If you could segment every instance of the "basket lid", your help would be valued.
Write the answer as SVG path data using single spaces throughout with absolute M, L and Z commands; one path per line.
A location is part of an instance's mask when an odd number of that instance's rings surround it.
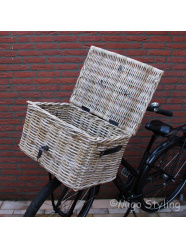
M 161 78 L 163 71 L 149 65 L 121 55 L 97 47 L 91 46 L 79 76 L 71 97 L 70 102 L 80 107 L 83 107 L 92 113 L 127 131 L 132 135 L 135 135 L 146 111 L 146 109 Z

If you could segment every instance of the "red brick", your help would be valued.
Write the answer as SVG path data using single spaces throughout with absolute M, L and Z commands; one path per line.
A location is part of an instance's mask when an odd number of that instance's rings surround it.
M 9 79 L 9 84 L 31 84 L 31 79 L 27 78 L 23 78 L 25 79 L 22 78 L 20 79 Z
M 90 43 L 84 43 L 83 45 L 83 49 L 88 49 L 92 46 L 94 46 L 99 47 L 104 49 L 106 45 L 104 44 L 106 43 L 100 43 L 92 42 Z
M 36 31 L 35 34 L 38 35 L 57 35 L 58 33 L 58 31 Z
M 101 37 L 99 36 L 79 36 L 78 40 L 81 42 L 97 42 L 101 40 Z M 104 40 L 103 37 L 102 39 Z
M 147 50 L 143 50 L 139 49 L 140 50 L 136 50 L 132 49 L 134 50 L 125 50 L 125 55 L 128 56 L 146 56 L 147 54 Z
M 102 36 L 102 41 L 124 41 L 125 40 L 124 36 L 116 36 L 118 35 L 114 36 L 109 36 L 111 35 L 107 36 Z M 92 40 L 95 41 L 97 40 Z M 98 39 L 97 41 L 99 41 Z
M 23 175 L 25 176 L 19 176 L 17 177 L 18 181 L 26 181 L 26 182 L 30 181 L 34 181 L 34 182 L 38 180 L 38 176 L 29 176 Z
M 11 43 L 16 42 L 16 38 L 14 37 L 0 37 L 0 43 Z
M 73 92 L 55 92 L 55 97 L 70 97 L 72 93 Z
M 155 57 L 155 63 L 165 63 L 166 59 L 166 57 Z
M 1 132 L 0 135 L 0 137 L 9 137 L 9 133 Z
M 1 125 L 10 125 L 19 124 L 20 122 L 20 120 L 12 119 L 5 119 L 1 120 Z
M 12 163 L 20 162 L 20 158 L 16 157 L 11 157 L 7 158 L 3 157 L 5 158 L 1 158 L 1 162 L 5 162 Z
M 39 92 L 23 92 L 25 93 L 21 92 L 19 94 L 20 97 L 29 98 L 37 98 L 41 96 L 41 93 Z
M 31 85 L 15 85 L 14 88 L 15 91 L 34 91 L 35 90 L 35 86 Z
M 12 193 L 18 192 L 18 189 L 16 188 L 1 188 L 1 192 Z
M 129 48 L 129 44 L 127 43 L 107 43 L 107 48 L 110 49 L 122 49 Z
M 182 85 L 176 85 L 176 89 L 179 90 L 181 90 L 186 91 L 186 84 Z
M 166 85 L 165 83 L 164 88 L 166 90 L 174 90 L 175 89 L 175 85 L 174 84 L 172 85 Z
M 35 50 L 30 50 L 32 51 L 28 50 L 24 50 L 26 51 L 17 51 L 17 56 L 39 56 L 39 51 Z M 28 59 L 30 59 L 29 57 Z
M 3 185 L 5 187 L 14 187 L 15 188 L 20 187 L 24 187 L 24 183 L 22 182 L 4 182 Z
M 168 98 L 167 101 L 167 103 L 174 103 L 179 104 L 177 103 L 182 104 L 186 104 L 186 98 Z
M 54 65 L 52 64 L 35 64 L 37 65 L 33 65 L 31 66 L 31 70 L 54 70 Z
M 2 92 L 4 93 L 0 93 L 0 98 L 12 98 L 17 97 L 17 93 L 13 92 Z
M 8 111 L 8 106 L 0 106 L 0 111 Z
M 135 49 L 143 47 L 142 46 L 142 44 L 140 43 L 131 43 L 130 46 L 130 48 L 134 48 Z
M 12 112 L 17 111 L 26 111 L 27 110 L 27 106 L 10 106 L 10 111 L 14 111 Z
M 125 35 L 127 34 L 134 35 L 144 34 L 144 31 L 122 31 L 122 34 L 126 34 Z
M 57 36 L 53 39 L 56 41 L 61 42 L 73 42 L 77 41 L 77 36 Z
M 145 34 L 152 35 L 167 35 L 168 32 L 166 31 L 146 31 Z
M 16 71 L 25 70 L 30 70 L 30 65 L 8 65 L 8 70 Z
M 40 85 L 42 86 L 37 86 L 37 90 L 40 91 L 47 91 L 47 90 L 51 91 L 55 90 L 53 91 L 58 90 L 59 90 L 59 86 L 57 85 Z
M 182 51 L 178 50 L 175 50 L 172 52 L 173 56 L 186 56 L 186 50 L 180 50 Z
M 98 34 L 105 35 L 119 35 L 122 33 L 119 31 L 98 31 Z
M 80 73 L 79 71 L 75 72 L 67 71 L 62 71 L 61 75 L 62 73 L 62 77 L 78 77 Z
M 53 36 L 34 36 L 30 37 L 30 42 L 48 42 L 53 41 Z
M 58 78 L 57 80 L 56 78 L 56 83 L 63 84 L 75 84 L 77 80 L 78 79 L 72 78 Z
M 169 71 L 168 74 L 168 76 L 170 76 L 173 77 L 171 76 L 176 77 L 186 77 L 186 71 Z
M 35 49 L 57 49 L 57 44 L 55 43 L 47 43 L 49 44 L 45 43 L 38 43 L 36 44 L 35 45 Z
M 73 55 L 78 56 L 86 56 L 87 54 L 87 52 L 83 50 L 74 50 L 70 49 L 72 50 L 65 50 L 64 53 L 65 56 Z
M 149 55 L 152 56 L 150 55 L 157 56 L 170 56 L 171 52 L 168 50 L 149 50 Z
M 171 123 L 175 123 L 176 125 L 181 124 L 185 124 L 186 122 L 186 118 L 172 118 Z
M 186 91 L 175 91 L 171 93 L 171 96 L 178 97 L 186 97 Z
M 186 70 L 186 64 L 176 64 L 172 66 L 172 69 L 175 70 Z
M 23 58 L 23 62 L 26 63 L 45 63 L 46 59 L 43 57 L 26 57 L 28 58 Z
M 3 157 L 11 157 L 15 156 L 15 153 L 11 151 L 7 151 L 3 152 L 0 152 L 0 156 Z M 1 172 L 3 175 L 2 171 Z
M 11 169 L 16 169 L 16 164 L 13 164 L 9 163 L 11 164 L 6 163 L 2 163 L 4 164 L 0 163 L 0 169 L 8 169 L 6 168 Z
M 168 43 L 166 47 L 168 48 L 166 49 L 186 49 L 186 44 L 172 43 Z
M 15 55 L 15 51 L 0 51 L 0 56 L 3 57 L 15 57 L 16 53 Z
M 10 146 L 8 145 L 0 145 L 0 150 L 9 150 L 10 148 Z
M 171 42 L 171 39 L 173 39 L 169 36 L 152 36 L 149 38 L 150 42 Z
M 15 113 L 15 117 L 17 118 L 21 117 L 25 117 L 26 113 Z M 26 105 L 26 101 L 25 99 L 25 103 Z M 16 103 L 16 100 L 15 101 Z
M 59 43 L 59 49 L 81 49 L 81 44 L 79 43 Z
M 0 71 L 4 71 L 8 68 L 7 67 L 6 65 L 0 65 Z
M 32 35 L 35 33 L 32 31 L 12 31 L 11 34 L 14 35 Z
M 30 77 L 28 78 L 32 77 L 35 77 L 36 76 L 36 72 L 14 72 L 14 77 L 23 77 L 21 78 L 26 77 Z
M 8 79 L 2 78 L 4 79 L 0 79 L 0 85 L 3 85 L 8 84 Z
M 13 100 L 9 99 L 5 99 L 1 100 L 0 98 L 0 104 L 13 104 Z
M 63 91 L 67 91 L 65 90 L 69 91 L 72 91 L 74 89 L 74 85 L 61 85 L 61 90 Z
M 96 35 L 97 32 L 95 31 L 75 31 L 72 33 L 76 35 L 79 34 L 83 34 Z
M 181 105 L 179 105 L 175 104 L 177 105 L 173 104 L 166 105 L 168 104 L 160 106 L 164 109 L 175 111 L 173 110 L 181 110 Z
M 42 92 L 42 96 L 46 98 L 53 98 L 54 94 L 53 92 Z
M 12 72 L 0 72 L 0 78 L 3 78 L 12 77 Z
M 23 169 L 23 175 L 44 175 L 45 171 L 41 170 L 28 170 L 24 171 Z
M 13 49 L 20 50 L 33 49 L 34 49 L 34 45 L 32 44 L 16 44 L 12 45 Z
M 39 71 L 38 73 L 38 77 L 59 77 L 60 76 L 60 72 L 56 71 L 53 71 L 49 72 L 51 71 L 45 72 Z
M 20 42 L 29 42 L 29 37 L 23 37 L 25 36 L 22 37 L 18 36 L 17 41 Z
M 48 56 L 59 55 L 63 55 L 63 51 L 59 50 L 43 50 L 45 51 L 41 51 L 41 55 L 43 56 L 50 55 Z
M 56 64 L 55 69 L 58 70 L 78 70 L 78 64 Z
M 6 113 L 1 112 L 0 115 L 0 119 L 7 118 L 13 118 L 13 114 L 11 113 L 4 112 Z
M 167 71 L 167 70 L 171 70 L 172 65 L 170 64 L 154 64 L 155 67 L 162 70 Z
M 165 48 L 165 44 L 163 43 L 144 43 L 143 46 L 143 48 L 147 49 L 151 48 L 149 49 L 164 49 Z
M 0 64 L 9 64 L 9 63 L 13 64 L 17 63 L 21 63 L 21 58 L 0 58 Z
M 59 58 L 57 57 L 48 57 L 47 60 L 48 63 L 58 63 L 59 62 Z
M 9 50 L 10 49 L 10 45 L 8 44 L 0 44 L 0 50 L 6 50 L 4 49 Z
M 61 59 L 60 57 L 60 62 L 63 63 L 81 63 L 82 62 L 82 58 L 80 57 L 62 57 Z
M 173 42 L 186 42 L 186 37 L 184 36 L 182 37 L 176 36 L 174 37 L 173 38 Z
M 0 36 L 7 36 L 11 33 L 9 31 L 0 31 Z
M 127 36 L 126 39 L 127 42 L 133 41 L 138 42 L 143 42 L 148 41 L 148 37 L 146 36 Z
M 36 84 L 53 84 L 54 82 L 54 78 L 35 78 L 37 79 L 33 79 L 33 83 Z
M 167 62 L 178 63 L 186 63 L 186 57 L 169 57 L 168 59 L 167 57 Z
M 169 34 L 174 35 L 186 35 L 186 31 L 169 31 Z

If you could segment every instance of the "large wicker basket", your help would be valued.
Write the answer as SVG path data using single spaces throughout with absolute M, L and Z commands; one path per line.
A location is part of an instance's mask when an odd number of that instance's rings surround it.
M 163 71 L 129 58 L 92 46 L 90 49 L 70 100 L 71 104 L 65 103 L 48 103 L 32 102 L 28 101 L 28 108 L 20 144 L 20 149 L 42 166 L 67 186 L 75 190 L 79 190 L 90 186 L 112 181 L 116 176 L 124 150 L 131 136 L 136 133 L 140 124 L 147 107 L 158 84 L 161 78 Z

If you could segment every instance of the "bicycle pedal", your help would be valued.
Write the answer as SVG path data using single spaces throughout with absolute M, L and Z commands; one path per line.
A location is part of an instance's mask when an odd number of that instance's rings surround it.
M 121 174 L 126 177 L 128 178 L 132 176 L 132 175 L 129 170 L 126 169 L 128 168 L 124 168 L 121 170 Z

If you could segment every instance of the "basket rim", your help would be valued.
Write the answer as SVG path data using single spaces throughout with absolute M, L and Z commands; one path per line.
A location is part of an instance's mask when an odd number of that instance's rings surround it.
M 74 130 L 79 134 L 83 135 L 91 140 L 95 142 L 101 143 L 106 141 L 110 141 L 111 139 L 111 138 L 108 137 L 104 138 L 98 137 L 94 137 L 90 135 L 85 131 L 81 130 L 81 129 L 74 126 L 73 125 L 66 122 L 60 119 L 54 115 L 51 114 L 47 111 L 41 108 L 39 105 L 46 105 L 44 104 L 51 105 L 67 105 L 72 106 L 79 110 L 80 111 L 84 111 L 75 105 L 71 103 L 63 103 L 43 102 L 39 102 L 27 101 L 28 105 L 30 104 L 31 105 L 35 107 L 36 107 L 37 110 L 44 113 L 48 115 L 54 119 L 55 119 L 64 125 L 65 125 Z M 113 127 L 120 130 L 122 135 L 128 136 L 130 139 L 131 135 L 131 134 L 125 130 L 122 129 L 118 127 Z M 119 136 L 112 137 L 112 142 L 113 141 L 116 141 L 121 138 L 121 135 L 117 135 Z M 108 123 L 107 122 L 107 121 L 103 119 L 101 120 L 112 126 L 112 124 Z M 98 119 L 102 119 L 100 117 L 94 116 L 94 118 Z

